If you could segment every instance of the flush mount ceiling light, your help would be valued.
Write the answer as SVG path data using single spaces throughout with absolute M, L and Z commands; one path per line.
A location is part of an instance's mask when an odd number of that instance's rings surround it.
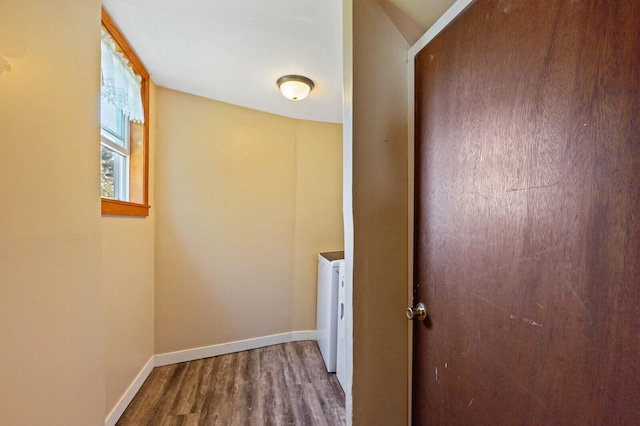
M 277 84 L 283 96 L 291 100 L 296 101 L 301 100 L 307 97 L 309 93 L 314 87 L 313 81 L 303 76 L 295 75 L 288 75 L 281 77 L 277 80 Z

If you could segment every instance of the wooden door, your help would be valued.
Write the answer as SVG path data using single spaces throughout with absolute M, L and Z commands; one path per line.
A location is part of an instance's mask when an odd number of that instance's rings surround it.
M 416 204 L 414 302 L 424 302 L 431 314 L 427 321 L 414 323 L 413 425 L 640 425 L 640 3 L 636 0 L 479 0 L 421 51 L 416 58 Z

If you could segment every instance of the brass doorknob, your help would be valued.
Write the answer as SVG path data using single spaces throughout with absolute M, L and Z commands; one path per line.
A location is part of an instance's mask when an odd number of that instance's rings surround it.
M 418 303 L 416 308 L 408 307 L 406 311 L 406 315 L 409 320 L 413 320 L 416 319 L 420 321 L 424 321 L 427 318 L 428 314 L 426 307 L 423 303 Z

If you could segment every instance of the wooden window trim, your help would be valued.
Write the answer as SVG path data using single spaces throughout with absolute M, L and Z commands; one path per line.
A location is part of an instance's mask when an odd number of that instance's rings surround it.
M 101 198 L 101 214 L 106 215 L 141 216 L 145 217 L 149 215 L 148 192 L 149 152 L 149 84 L 150 78 L 146 69 L 127 41 L 104 8 L 102 8 L 102 24 L 129 60 L 130 64 L 136 73 L 142 78 L 141 87 L 142 100 L 145 119 L 143 125 L 143 144 L 139 146 L 132 143 L 130 147 L 129 168 L 129 198 L 138 202 L 123 201 L 106 198 Z

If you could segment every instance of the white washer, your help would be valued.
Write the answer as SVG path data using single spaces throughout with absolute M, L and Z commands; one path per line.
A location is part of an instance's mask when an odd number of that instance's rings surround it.
M 338 302 L 337 344 L 336 371 L 336 375 L 344 391 L 346 392 L 346 313 L 347 308 L 345 302 L 345 263 L 343 260 L 339 265 L 339 279 Z
M 339 266 L 340 262 L 344 260 L 344 251 L 336 251 L 334 252 L 326 252 L 318 254 L 317 312 L 316 323 L 318 345 L 324 360 L 328 372 L 336 372 L 337 340 L 338 302 Z

